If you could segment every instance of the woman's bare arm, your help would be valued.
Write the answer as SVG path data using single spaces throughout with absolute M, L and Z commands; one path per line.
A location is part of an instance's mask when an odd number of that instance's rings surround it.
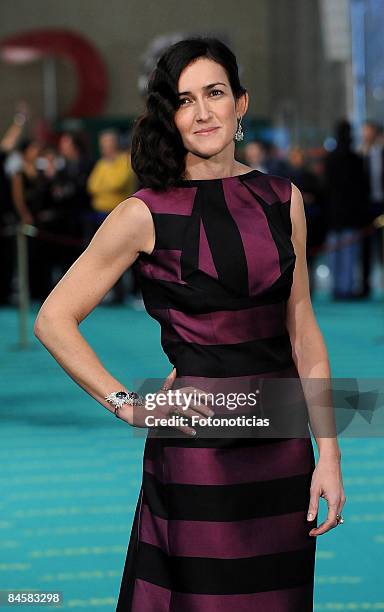
M 317 536 L 325 533 L 337 525 L 336 515 L 341 513 L 346 500 L 343 487 L 341 469 L 341 454 L 338 444 L 330 384 L 330 365 L 326 347 L 314 314 L 310 297 L 306 257 L 306 221 L 303 200 L 300 190 L 292 183 L 291 213 L 292 227 L 292 240 L 296 256 L 293 284 L 288 302 L 287 325 L 291 340 L 294 360 L 299 373 L 308 409 L 310 424 L 316 440 L 319 452 L 319 459 L 312 476 L 310 491 L 310 500 L 307 520 L 312 521 L 318 513 L 319 497 L 325 497 L 328 505 L 328 514 L 323 523 L 309 532 L 309 536 Z
M 15 110 L 15 114 L 13 120 L 11 124 L 3 135 L 0 139 L 0 150 L 1 150 L 7 153 L 11 152 L 16 146 L 17 142 L 23 131 L 29 113 L 27 104 L 24 102 L 19 102 L 16 106 Z
M 323 337 L 314 314 L 310 296 L 306 258 L 306 221 L 303 200 L 300 190 L 292 183 L 291 213 L 292 227 L 292 241 L 296 255 L 296 261 L 291 292 L 287 307 L 287 326 L 290 336 L 293 352 L 293 357 L 302 382 L 308 405 L 312 428 L 320 453 L 340 456 L 340 450 L 338 446 L 330 386 L 330 380 L 331 374 L 328 354 Z
M 34 332 L 36 336 L 73 380 L 107 409 L 113 411 L 112 407 L 103 398 L 111 392 L 127 388 L 107 371 L 98 357 L 79 331 L 79 325 L 98 304 L 109 290 L 138 257 L 140 251 L 150 253 L 154 248 L 155 232 L 151 213 L 145 204 L 138 198 L 132 197 L 121 203 L 111 212 L 97 231 L 88 246 L 72 265 L 54 288 L 40 308 L 34 324 Z M 132 414 L 127 414 L 130 423 Z

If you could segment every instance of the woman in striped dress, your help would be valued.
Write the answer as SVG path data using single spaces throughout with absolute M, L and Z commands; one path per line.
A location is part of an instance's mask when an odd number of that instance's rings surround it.
M 133 162 L 143 187 L 132 195 L 147 206 L 154 229 L 149 251 L 143 251 L 135 262 L 147 312 L 161 324 L 161 345 L 174 368 L 166 389 L 204 392 L 260 390 L 260 381 L 268 378 L 329 377 L 326 350 L 310 304 L 305 256 L 305 225 L 301 192 L 286 178 L 268 175 L 240 164 L 234 158 L 234 135 L 241 133 L 237 122 L 247 112 L 248 94 L 239 84 L 234 56 L 220 42 L 194 39 L 174 44 L 159 61 L 150 83 L 146 112 L 138 121 L 133 140 Z M 316 536 L 337 525 L 344 499 L 337 441 L 328 437 L 318 441 L 320 457 L 316 470 L 311 439 L 307 436 L 281 438 L 241 433 L 232 438 L 213 427 L 209 430 L 196 419 L 197 427 L 184 420 L 177 436 L 163 428 L 146 436 L 142 486 L 136 510 L 117 608 L 118 612 L 225 612 L 234 611 L 303 612 L 312 610 Z M 317 528 L 317 506 L 320 495 L 328 497 L 329 513 L 326 522 Z M 182 413 L 207 418 L 203 396 L 200 404 Z M 158 132 L 172 106 L 174 125 Z M 138 412 L 129 422 L 140 427 L 142 417 Z M 168 404 L 161 413 L 173 414 Z

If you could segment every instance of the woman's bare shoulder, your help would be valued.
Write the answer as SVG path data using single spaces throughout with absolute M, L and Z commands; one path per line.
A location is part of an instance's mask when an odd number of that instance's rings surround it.
M 131 196 L 118 204 L 108 216 L 107 218 L 115 224 L 121 225 L 121 228 L 125 228 L 131 235 L 134 234 L 136 239 L 140 244 L 140 250 L 149 253 L 152 251 L 154 244 L 154 224 L 152 215 L 146 203 L 140 198 L 135 196 Z

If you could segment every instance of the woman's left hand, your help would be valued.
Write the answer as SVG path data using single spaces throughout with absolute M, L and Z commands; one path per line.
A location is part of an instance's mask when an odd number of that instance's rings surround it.
M 174 367 L 170 373 L 166 378 L 161 387 L 160 390 L 165 392 L 170 389 L 171 389 L 175 379 L 177 376 L 176 368 Z
M 326 499 L 328 506 L 328 514 L 326 520 L 318 527 L 311 530 L 308 535 L 315 536 L 322 535 L 339 524 L 336 518 L 337 514 L 341 515 L 342 509 L 345 503 L 346 499 L 343 486 L 341 470 L 340 458 L 336 456 L 320 455 L 318 462 L 313 472 L 310 490 L 310 502 L 308 510 L 308 520 L 314 520 L 318 512 L 319 498 L 322 497 Z

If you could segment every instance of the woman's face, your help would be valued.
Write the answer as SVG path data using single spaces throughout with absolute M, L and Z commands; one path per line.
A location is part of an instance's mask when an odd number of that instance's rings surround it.
M 190 152 L 200 157 L 208 158 L 217 154 L 230 145 L 234 145 L 234 137 L 238 123 L 238 117 L 243 116 L 247 110 L 248 102 L 248 95 L 246 94 L 235 101 L 225 70 L 220 64 L 207 58 L 200 58 L 184 69 L 180 76 L 178 86 L 180 105 L 175 114 L 174 121 L 181 135 L 185 148 Z M 216 128 L 209 131 L 201 131 Z

